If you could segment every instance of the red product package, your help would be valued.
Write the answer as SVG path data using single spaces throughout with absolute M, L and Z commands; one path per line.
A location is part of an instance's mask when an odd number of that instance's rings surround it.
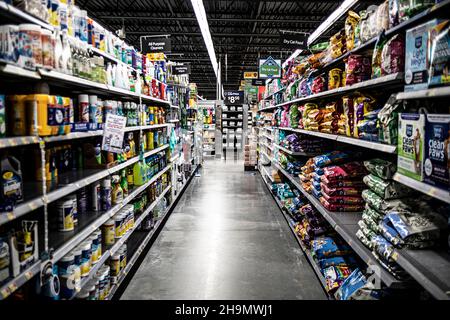
M 325 167 L 324 170 L 324 175 L 328 180 L 332 181 L 339 180 L 343 180 L 347 179 L 354 180 L 362 179 L 362 177 L 368 173 L 364 166 L 361 162 L 351 162 L 342 165 Z
M 355 205 L 335 204 L 331 204 L 323 197 L 321 197 L 320 200 L 321 204 L 323 205 L 326 210 L 333 212 L 358 212 L 363 211 L 364 207 L 364 205 Z
M 361 189 L 367 188 L 362 180 L 363 179 L 357 180 L 346 180 L 348 179 L 340 180 L 328 180 L 326 176 L 321 176 L 321 182 L 327 187 L 331 189 L 334 188 L 339 188 L 348 187 L 357 188 L 363 190 Z
M 330 196 L 322 192 L 322 196 L 328 203 L 333 204 L 355 205 L 364 204 L 364 200 L 360 197 L 356 196 L 357 197 L 347 196 Z
M 322 181 L 321 186 L 321 190 L 323 195 L 332 196 L 360 196 L 362 191 L 364 187 L 362 185 L 359 187 L 337 187 L 333 188 L 329 187 L 324 183 Z

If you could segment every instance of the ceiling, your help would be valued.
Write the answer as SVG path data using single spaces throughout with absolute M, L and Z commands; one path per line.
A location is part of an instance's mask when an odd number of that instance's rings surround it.
M 288 51 L 280 52 L 279 39 L 280 30 L 285 30 L 311 33 L 342 2 L 337 0 L 311 0 L 305 1 L 287 0 L 276 1 L 254 0 L 241 1 L 203 0 L 217 57 L 222 63 L 222 81 L 225 89 L 237 89 L 245 71 L 256 71 L 258 57 L 274 56 L 284 59 L 291 55 Z M 155 0 L 151 1 L 141 0 L 80 0 L 77 5 L 87 10 L 89 15 L 111 30 L 118 30 L 125 24 L 127 42 L 140 49 L 139 37 L 143 35 L 171 34 L 172 54 L 169 59 L 182 62 L 191 62 L 192 70 L 190 81 L 198 84 L 199 94 L 208 99 L 215 99 L 216 79 L 190 0 Z M 328 36 L 335 31 L 330 29 Z

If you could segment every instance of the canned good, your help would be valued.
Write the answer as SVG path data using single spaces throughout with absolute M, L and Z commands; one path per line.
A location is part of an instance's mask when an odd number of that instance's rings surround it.
M 120 239 L 122 236 L 122 228 L 123 216 L 119 213 L 113 218 L 114 220 L 114 230 L 115 237 L 116 239 Z
M 91 248 L 91 263 L 92 265 L 97 263 L 100 258 L 100 257 L 98 254 L 98 237 L 96 234 L 92 234 L 88 239 L 92 243 Z
M 98 288 L 95 283 L 95 282 L 90 281 L 86 286 L 85 289 L 89 294 L 88 300 L 98 300 Z
M 92 241 L 86 240 L 81 245 L 82 255 L 81 268 L 81 276 L 84 277 L 88 276 L 91 268 Z
M 74 213 L 73 200 L 68 198 L 64 198 L 63 200 L 58 201 L 56 205 L 56 209 L 58 213 L 58 230 L 61 231 L 66 232 L 75 230 L 74 229 Z
M 76 269 L 79 268 L 75 264 L 74 257 L 74 253 L 69 253 L 58 261 L 58 274 L 60 281 L 60 294 L 61 298 L 65 299 L 69 299 L 74 295 L 76 291 L 79 286 L 79 279 L 77 279 L 78 273 Z
M 119 250 L 120 258 L 120 269 L 121 271 L 125 269 L 127 262 L 127 245 L 125 244 L 121 246 Z
M 104 245 L 106 246 L 110 246 L 114 245 L 115 241 L 115 221 L 111 219 L 110 219 L 102 225 L 101 229 L 102 235 L 102 240 Z
M 97 252 L 99 258 L 101 257 L 103 253 L 102 246 L 102 232 L 99 230 L 98 230 L 94 232 L 94 234 L 97 238 L 98 247 Z
M 67 199 L 71 199 L 71 200 L 73 204 L 73 220 L 74 226 L 77 226 L 78 224 L 78 215 L 77 202 L 77 198 L 76 194 L 73 194 L 68 196 Z
M 113 254 L 110 259 L 110 264 L 111 276 L 114 277 L 118 277 L 120 273 L 120 254 L 118 253 Z M 117 280 L 116 278 L 115 280 Z

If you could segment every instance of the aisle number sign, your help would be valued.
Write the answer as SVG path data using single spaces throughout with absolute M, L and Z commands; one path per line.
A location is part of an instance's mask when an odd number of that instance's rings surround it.
M 123 151 L 124 131 L 126 126 L 127 118 L 122 116 L 114 115 L 108 112 L 106 119 L 103 135 L 102 146 L 102 150 L 114 153 L 122 153 Z M 99 155 L 101 150 L 98 150 Z
M 268 59 L 259 59 L 259 79 L 268 79 L 281 78 L 281 60 L 279 59 L 275 59 L 271 57 L 266 58 Z
M 244 72 L 244 79 L 257 79 L 258 77 L 258 72 Z

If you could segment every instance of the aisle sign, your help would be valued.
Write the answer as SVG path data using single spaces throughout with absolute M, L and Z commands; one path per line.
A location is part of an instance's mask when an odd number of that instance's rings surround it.
M 102 146 L 102 150 L 114 153 L 122 153 L 123 151 L 124 131 L 126 126 L 127 118 L 122 116 L 114 115 L 108 112 L 106 119 L 103 135 Z
M 171 52 L 171 39 L 167 37 L 150 37 L 152 36 L 147 37 L 143 36 L 141 40 L 141 48 L 142 53 L 146 54 L 149 53 L 164 53 Z
M 262 79 L 266 79 L 281 78 L 281 60 L 279 59 L 274 59 L 271 57 L 266 58 L 268 59 L 259 59 L 259 78 Z
M 185 64 L 172 65 L 172 75 L 183 75 L 190 74 L 191 72 L 191 65 L 187 63 Z
M 282 48 L 297 49 L 301 49 L 305 50 L 308 49 L 307 46 L 307 38 L 308 38 L 306 33 L 287 33 L 280 35 L 280 45 Z
M 265 86 L 265 80 L 259 79 L 253 79 L 252 81 L 252 85 L 255 86 Z
M 244 104 L 244 91 L 243 91 L 227 90 L 229 91 L 224 91 L 225 103 L 225 105 L 240 105 Z
M 258 72 L 244 72 L 244 79 L 257 79 L 258 77 Z

